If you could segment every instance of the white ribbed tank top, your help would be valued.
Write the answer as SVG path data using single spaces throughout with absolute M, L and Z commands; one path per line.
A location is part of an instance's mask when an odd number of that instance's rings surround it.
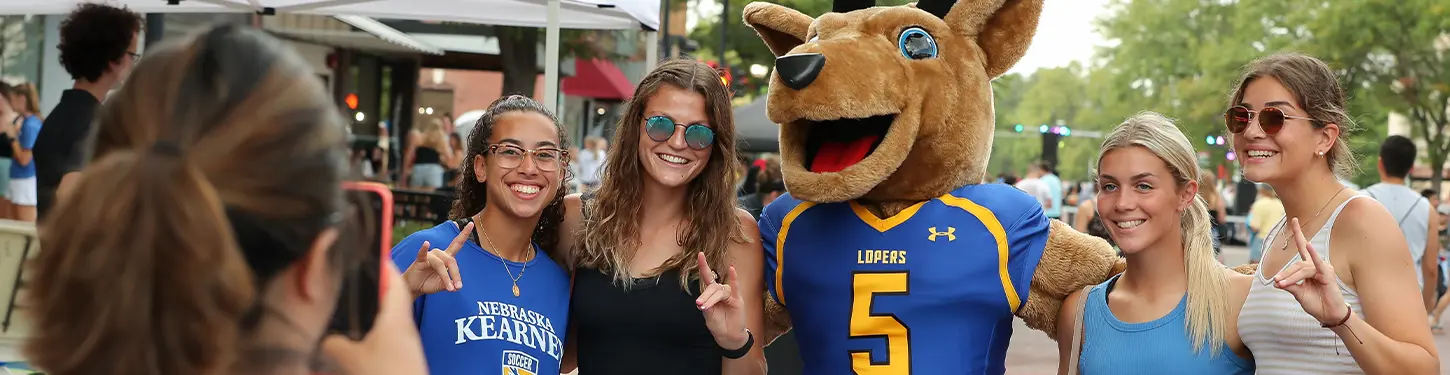
M 1255 273 L 1255 279 L 1238 319 L 1238 330 L 1243 342 L 1253 354 L 1259 375 L 1305 375 L 1364 374 L 1338 336 L 1330 329 L 1322 328 L 1317 320 L 1304 311 L 1292 294 L 1272 285 L 1271 275 L 1280 271 L 1261 268 Z M 1323 227 L 1309 240 L 1313 248 L 1325 261 L 1329 261 L 1330 237 L 1335 221 L 1342 210 L 1350 201 L 1367 196 L 1356 195 L 1341 203 L 1331 214 Z M 1361 304 L 1356 292 L 1335 276 L 1345 300 L 1360 317 L 1364 317 Z M 1282 252 L 1277 247 L 1265 249 L 1263 253 L 1265 259 L 1292 256 L 1289 264 L 1299 261 L 1300 257 L 1292 247 Z M 1270 246 L 1287 223 L 1287 216 L 1276 225 L 1264 242 L 1264 246 Z

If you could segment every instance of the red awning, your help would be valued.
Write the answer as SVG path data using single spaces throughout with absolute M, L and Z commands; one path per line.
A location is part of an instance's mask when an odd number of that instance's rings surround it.
M 634 90 L 634 86 L 616 65 L 606 60 L 594 59 L 589 60 L 577 59 L 575 76 L 561 79 L 561 91 L 567 95 L 601 99 L 625 100 L 631 96 Z

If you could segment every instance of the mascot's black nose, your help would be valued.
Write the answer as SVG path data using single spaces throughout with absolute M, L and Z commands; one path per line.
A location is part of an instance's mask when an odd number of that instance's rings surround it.
M 796 90 L 804 89 L 817 78 L 826 61 L 824 55 L 817 53 L 804 53 L 781 56 L 776 59 L 776 70 L 783 82 L 789 87 Z

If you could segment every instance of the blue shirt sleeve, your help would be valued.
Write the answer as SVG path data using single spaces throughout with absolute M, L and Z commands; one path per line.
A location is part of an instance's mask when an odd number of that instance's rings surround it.
M 763 247 L 765 254 L 763 275 L 765 279 L 764 284 L 767 288 L 768 295 L 778 303 L 782 303 L 776 291 L 778 286 L 776 275 L 779 264 L 777 257 L 777 241 L 779 234 L 779 224 L 778 219 L 774 217 L 771 207 L 767 207 L 762 209 L 758 223 Z
M 32 116 L 27 116 L 21 126 L 18 139 L 23 150 L 29 150 L 33 149 L 35 143 L 41 128 L 42 122 L 38 117 Z
M 1026 304 L 1033 276 L 1046 246 L 1051 226 L 1050 219 L 1046 217 L 1043 210 L 1034 208 L 1028 210 L 1007 228 L 1007 234 L 1009 246 L 1008 272 L 1012 280 L 1013 286 L 1018 295 L 1020 302 L 1018 309 Z

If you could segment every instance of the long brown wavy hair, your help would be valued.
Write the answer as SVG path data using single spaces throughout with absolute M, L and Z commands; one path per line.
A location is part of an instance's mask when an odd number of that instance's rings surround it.
M 494 126 L 502 115 L 513 112 L 531 112 L 540 114 L 548 118 L 556 127 L 561 148 L 567 148 L 568 140 L 564 127 L 558 123 L 557 119 L 546 107 L 530 98 L 519 95 L 510 95 L 494 101 L 476 123 L 468 138 L 466 157 L 459 167 L 460 177 L 457 185 L 458 197 L 454 202 L 449 215 L 454 220 L 468 218 L 482 211 L 486 205 L 487 182 L 479 182 L 473 167 L 475 158 L 488 158 L 489 141 Z M 567 192 L 566 188 L 572 176 L 569 166 L 569 155 L 565 153 L 559 171 L 564 174 L 551 202 L 544 210 L 532 236 L 532 240 L 536 243 L 554 260 L 563 261 L 563 249 L 557 249 L 559 241 L 559 227 L 562 223 L 564 213 L 563 200 Z
M 285 316 L 275 316 L 263 293 L 285 270 L 307 260 L 318 235 L 341 224 L 348 208 L 342 184 L 347 172 L 345 122 L 306 62 L 280 41 L 263 32 L 244 27 L 225 26 L 159 47 L 136 67 L 131 79 L 98 114 L 93 155 L 73 192 L 62 199 L 42 224 L 40 241 L 43 249 L 28 269 L 27 308 L 34 312 L 33 336 L 24 344 L 26 357 L 51 374 L 99 374 L 219 375 L 246 372 L 273 373 L 263 367 L 280 364 L 266 337 L 255 337 L 264 316 L 291 323 Z M 361 248 L 341 237 L 327 256 L 339 286 L 345 264 L 359 259 Z
M 582 248 L 576 250 L 579 265 L 612 274 L 615 281 L 629 288 L 634 281 L 628 266 L 640 246 L 640 224 L 644 214 L 641 205 L 645 175 L 638 153 L 641 134 L 645 121 L 645 104 L 665 85 L 693 91 L 705 97 L 708 120 L 715 133 L 714 149 L 703 171 L 689 183 L 684 214 L 687 220 L 676 232 L 676 242 L 687 250 L 671 257 L 656 272 L 679 269 L 681 286 L 687 290 L 697 267 L 695 251 L 703 251 L 713 269 L 724 271 L 727 250 L 731 244 L 749 242 L 736 215 L 736 167 L 735 129 L 729 91 L 725 87 L 718 72 L 702 62 L 691 60 L 671 60 L 662 63 L 642 79 L 615 130 L 601 178 L 602 182 L 594 198 L 586 202 L 588 215 L 583 222 L 585 237 Z

